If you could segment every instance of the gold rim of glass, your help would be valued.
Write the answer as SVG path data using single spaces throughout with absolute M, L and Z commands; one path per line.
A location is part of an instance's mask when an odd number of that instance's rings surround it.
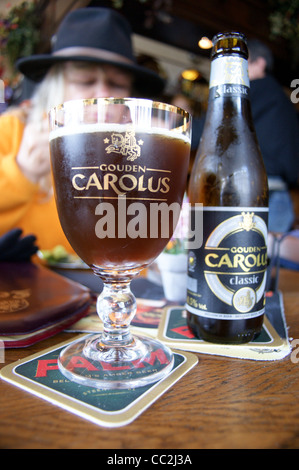
M 62 110 L 67 103 L 71 103 L 80 102 L 89 105 L 95 104 L 99 102 L 120 104 L 124 104 L 126 102 L 130 102 L 139 103 L 144 106 L 148 102 L 148 107 L 152 107 L 154 109 L 159 109 L 165 111 L 173 112 L 181 115 L 186 118 L 191 118 L 190 113 L 182 108 L 176 106 L 168 103 L 162 102 L 156 100 L 152 100 L 144 98 L 136 98 L 132 97 L 124 98 L 116 98 L 111 97 L 107 98 L 97 98 L 83 99 L 69 100 L 59 104 L 51 108 L 50 113 L 54 110 Z

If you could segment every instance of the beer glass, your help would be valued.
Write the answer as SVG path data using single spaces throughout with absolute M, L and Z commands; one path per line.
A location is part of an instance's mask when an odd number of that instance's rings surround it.
M 159 255 L 172 235 L 179 217 L 180 209 L 186 185 L 189 161 L 191 129 L 191 117 L 183 110 L 170 105 L 143 99 L 119 99 L 109 98 L 68 101 L 54 108 L 49 112 L 51 162 L 56 203 L 62 228 L 72 247 L 79 256 L 103 282 L 103 289 L 97 300 L 97 313 L 102 321 L 103 331 L 89 335 L 72 343 L 61 352 L 58 362 L 61 372 L 69 379 L 84 385 L 105 389 L 140 387 L 157 381 L 168 375 L 173 366 L 173 352 L 162 343 L 150 337 L 131 335 L 130 323 L 136 311 L 136 300 L 130 289 L 130 282 L 136 276 Z

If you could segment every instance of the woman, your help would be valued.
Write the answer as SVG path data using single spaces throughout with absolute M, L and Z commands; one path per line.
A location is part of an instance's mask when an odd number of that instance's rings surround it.
M 51 54 L 28 57 L 20 60 L 17 65 L 20 71 L 26 76 L 35 81 L 41 81 L 31 102 L 15 110 L 11 110 L 0 117 L 0 236 L 16 227 L 22 229 L 24 235 L 35 234 L 40 249 L 51 249 L 58 245 L 63 245 L 67 250 L 71 249 L 62 231 L 56 209 L 51 182 L 47 115 L 50 108 L 65 101 L 73 99 L 107 97 L 131 97 L 134 88 L 139 93 L 153 94 L 160 93 L 164 84 L 162 79 L 153 72 L 136 64 L 132 51 L 130 27 L 124 18 L 112 10 L 101 8 L 87 8 L 73 11 L 63 21 L 57 33 Z

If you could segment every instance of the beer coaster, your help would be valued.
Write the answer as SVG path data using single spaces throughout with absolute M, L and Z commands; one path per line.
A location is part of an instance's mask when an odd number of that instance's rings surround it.
M 198 363 L 196 355 L 179 351 L 174 351 L 174 367 L 166 378 L 156 383 L 142 387 L 126 389 L 103 390 L 77 384 L 64 377 L 58 368 L 57 360 L 61 350 L 72 341 L 67 341 L 22 360 L 9 365 L 0 370 L 0 376 L 6 381 L 30 393 L 98 425 L 111 428 L 127 425 L 135 419 Z
M 205 341 L 194 336 L 187 324 L 187 313 L 184 307 L 180 306 L 172 306 L 165 309 L 157 334 L 157 338 L 165 344 L 172 348 L 180 350 L 245 359 L 259 360 L 264 361 L 269 360 L 277 360 L 286 357 L 291 351 L 286 331 L 284 319 L 282 297 L 279 295 L 274 297 L 275 305 L 272 301 L 273 306 L 273 310 L 269 309 L 270 302 L 267 298 L 268 304 L 268 315 L 265 317 L 262 331 L 254 340 L 248 343 L 237 345 L 218 344 Z M 274 324 L 281 325 L 281 334 L 278 333 L 269 319 L 274 311 L 274 307 L 276 316 Z M 277 318 L 278 313 L 281 317 Z M 279 302 L 279 309 L 277 303 L 277 302 Z

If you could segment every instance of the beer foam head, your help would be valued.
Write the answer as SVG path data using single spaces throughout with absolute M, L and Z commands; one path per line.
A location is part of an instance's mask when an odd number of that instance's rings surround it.
M 186 143 L 190 143 L 190 138 L 182 133 L 181 127 L 170 130 L 166 128 L 160 127 L 143 127 L 140 125 L 127 124 L 103 123 L 97 123 L 79 124 L 75 124 L 70 124 L 63 127 L 59 127 L 51 131 L 49 137 L 50 141 L 60 137 L 64 137 L 69 135 L 93 133 L 105 132 L 118 133 L 123 133 L 133 131 L 136 133 L 161 135 L 172 138 L 177 138 L 186 142 Z

